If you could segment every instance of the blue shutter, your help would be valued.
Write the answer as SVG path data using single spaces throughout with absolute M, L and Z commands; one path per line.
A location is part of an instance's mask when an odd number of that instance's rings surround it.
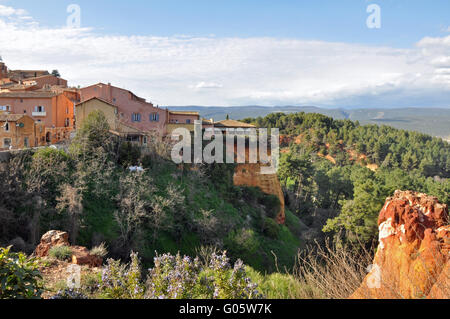
M 159 122 L 159 114 L 156 114 L 156 121 Z

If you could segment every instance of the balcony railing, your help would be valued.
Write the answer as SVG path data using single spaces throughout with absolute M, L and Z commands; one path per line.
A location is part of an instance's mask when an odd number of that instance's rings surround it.
M 44 117 L 46 116 L 46 112 L 32 112 L 32 116 L 37 117 Z

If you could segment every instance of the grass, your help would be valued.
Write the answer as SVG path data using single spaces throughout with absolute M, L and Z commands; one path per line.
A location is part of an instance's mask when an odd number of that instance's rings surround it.
M 49 252 L 49 256 L 59 260 L 62 261 L 67 261 L 71 259 L 72 257 L 72 251 L 70 247 L 66 246 L 58 246 L 51 248 Z

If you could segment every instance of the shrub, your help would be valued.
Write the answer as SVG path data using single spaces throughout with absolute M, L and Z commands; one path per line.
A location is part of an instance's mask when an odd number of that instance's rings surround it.
M 51 248 L 49 252 L 49 256 L 59 260 L 62 261 L 68 261 L 71 259 L 72 255 L 72 251 L 70 247 L 66 246 L 58 246 Z
M 246 260 L 248 260 L 258 251 L 259 247 L 259 242 L 255 232 L 252 229 L 244 228 L 239 230 L 230 232 L 228 236 L 225 241 L 225 244 L 229 251 L 232 256 L 238 256 Z
M 122 144 L 121 145 L 119 151 L 119 157 L 118 161 L 120 165 L 125 166 L 123 167 L 138 165 L 139 163 L 140 165 L 139 160 L 141 156 L 141 151 L 139 146 L 135 145 L 130 142 L 126 142 Z
M 106 256 L 108 253 L 108 251 L 106 247 L 105 243 L 101 243 L 100 245 L 95 247 L 91 249 L 90 254 L 91 255 L 96 256 L 102 258 L 106 257 Z
M 270 238 L 274 239 L 278 239 L 280 230 L 279 226 L 274 220 L 270 218 L 266 218 L 264 221 L 264 234 Z
M 96 293 L 99 289 L 101 285 L 101 277 L 102 279 L 101 273 L 90 273 L 83 275 L 81 279 L 81 283 L 82 291 L 88 293 L 88 294 L 92 294 Z
M 181 258 L 179 254 L 176 257 L 169 254 L 165 254 L 161 256 L 157 255 L 154 259 L 154 268 L 150 269 L 147 282 L 147 289 L 146 298 L 151 299 L 192 299 L 201 294 L 201 289 L 198 285 L 198 280 L 200 269 L 199 258 L 192 260 L 188 257 Z M 207 295 L 207 290 L 203 292 Z
M 305 298 L 306 294 L 304 293 L 305 287 L 300 281 L 296 279 L 293 275 L 287 274 L 276 273 L 263 275 L 250 267 L 246 267 L 246 270 L 252 280 L 257 283 L 260 290 L 264 297 L 268 299 L 298 299 Z
M 186 256 L 182 258 L 179 253 L 176 257 L 169 254 L 155 257 L 155 267 L 150 270 L 147 282 L 147 289 L 146 298 L 156 299 L 248 299 L 260 297 L 256 285 L 248 278 L 242 261 L 238 260 L 232 268 L 225 251 L 220 255 L 214 253 L 206 259 L 208 263 L 200 264 L 198 257 L 193 260 Z
M 271 218 L 275 218 L 279 212 L 281 207 L 281 205 L 280 201 L 278 197 L 274 195 L 265 195 L 260 199 L 260 203 L 266 207 L 266 212 L 267 216 Z
M 42 278 L 38 270 L 38 264 L 36 260 L 27 258 L 23 253 L 10 253 L 11 246 L 7 248 L 0 248 L 0 299 L 36 299 L 40 298 L 43 291 L 42 287 L 39 281 Z
M 100 289 L 105 297 L 109 299 L 142 299 L 144 295 L 144 286 L 141 281 L 141 275 L 140 264 L 137 253 L 131 253 L 131 262 L 127 265 L 122 264 L 118 260 L 108 259 L 107 265 L 103 270 L 100 287 Z

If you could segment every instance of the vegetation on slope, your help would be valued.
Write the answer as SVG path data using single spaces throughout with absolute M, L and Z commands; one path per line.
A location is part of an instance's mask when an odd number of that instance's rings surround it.
M 348 120 L 337 120 L 318 114 L 271 114 L 264 118 L 249 119 L 243 120 L 261 127 L 279 128 L 281 134 L 285 135 L 279 173 L 280 179 L 285 188 L 287 203 L 290 210 L 308 226 L 321 229 L 326 233 L 332 234 L 337 241 L 359 241 L 369 244 L 377 237 L 377 217 L 387 196 L 391 196 L 396 189 L 420 191 L 437 197 L 441 202 L 449 204 L 450 180 L 450 145 L 441 139 L 414 132 L 399 130 L 386 126 L 367 125 L 363 126 Z M 325 234 L 316 234 L 315 239 L 325 240 Z
M 0 242 L 6 244 L 18 237 L 24 240 L 25 250 L 31 251 L 43 233 L 51 229 L 69 231 L 71 243 L 91 247 L 105 242 L 110 249 L 111 256 L 126 259 L 132 251 L 138 252 L 146 265 L 151 265 L 156 252 L 193 255 L 200 246 L 214 246 L 228 251 L 233 261 L 240 258 L 248 264 L 262 271 L 275 271 L 275 253 L 281 266 L 292 267 L 300 244 L 299 237 L 294 235 L 295 225 L 279 226 L 272 220 L 279 205 L 278 199 L 262 193 L 259 189 L 235 187 L 232 182 L 234 167 L 230 165 L 177 166 L 169 159 L 170 149 L 168 144 L 155 138 L 150 148 L 141 153 L 138 149 L 127 143 L 122 143 L 109 135 L 106 120 L 103 113 L 92 113 L 66 151 L 49 148 L 23 154 L 13 159 L 9 165 L 9 169 L 0 173 L 5 181 L 0 187 L 5 196 L 0 199 L 2 205 Z M 131 172 L 128 166 L 143 164 L 144 172 Z

